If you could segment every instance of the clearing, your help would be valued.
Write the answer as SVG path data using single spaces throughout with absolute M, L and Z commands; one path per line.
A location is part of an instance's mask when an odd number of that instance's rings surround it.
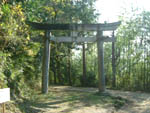
M 51 86 L 49 89 L 49 93 L 45 95 L 45 94 L 36 93 L 35 96 L 31 95 L 32 96 L 28 99 L 24 99 L 16 102 L 18 103 L 14 105 L 20 109 L 15 109 L 11 110 L 11 105 L 7 103 L 7 109 L 9 109 L 8 113 L 59 113 L 150 113 L 150 94 L 146 93 L 137 92 L 133 92 L 114 90 L 106 90 L 106 93 L 100 94 L 96 93 L 98 92 L 97 88 L 84 88 L 65 86 Z

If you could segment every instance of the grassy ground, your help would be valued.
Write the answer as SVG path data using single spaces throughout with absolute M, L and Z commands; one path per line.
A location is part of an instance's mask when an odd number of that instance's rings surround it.
M 106 93 L 96 93 L 98 92 L 97 88 L 80 88 L 65 86 L 54 86 L 49 88 L 49 93 L 47 94 L 42 94 L 39 92 L 32 92 L 26 93 L 29 95 L 25 97 L 16 101 L 12 101 L 7 103 L 6 105 L 6 109 L 7 109 L 6 113 L 150 113 L 150 94 L 148 93 L 134 92 L 115 90 L 106 90 Z M 1 106 L 0 109 L 1 111 Z
M 6 109 L 7 109 L 6 113 L 150 113 L 150 94 L 148 93 L 134 92 L 115 90 L 106 90 L 106 93 L 96 93 L 98 92 L 97 88 L 80 88 L 65 86 L 53 86 L 49 88 L 49 93 L 47 94 L 42 94 L 39 92 L 27 92 L 28 95 L 25 97 L 16 101 L 12 101 L 7 103 L 6 105 Z M 1 106 L 0 108 L 0 113 L 1 113 Z
M 86 88 L 82 88 L 64 87 L 58 87 L 60 88 L 51 87 L 49 93 L 47 94 L 42 94 L 39 92 L 35 92 L 28 97 L 17 101 L 15 103 L 9 104 L 7 106 L 7 110 L 8 109 L 10 110 L 6 112 L 11 113 L 55 113 L 62 113 L 60 112 L 69 113 L 85 113 L 83 112 L 90 113 L 101 113 L 105 112 L 107 113 L 111 113 L 118 110 L 126 104 L 130 102 L 126 99 L 119 96 L 112 96 L 109 92 L 101 94 L 96 92 L 98 91 Z M 16 107 L 16 109 L 9 109 L 12 107 L 8 107 L 9 106 Z

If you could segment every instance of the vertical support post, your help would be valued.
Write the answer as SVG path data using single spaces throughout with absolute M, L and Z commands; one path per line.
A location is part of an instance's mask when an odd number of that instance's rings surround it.
M 50 56 L 50 31 L 45 31 L 44 44 L 43 57 L 42 72 L 42 93 L 48 93 L 49 79 L 49 70 Z
M 98 77 L 99 81 L 98 79 L 99 83 L 98 81 L 99 85 L 98 83 L 99 92 L 104 92 L 105 90 L 105 82 L 104 67 L 104 53 L 103 44 L 104 42 L 102 40 L 102 31 L 98 31 L 97 34 L 97 41 L 98 55 Z
M 2 106 L 2 110 L 3 112 L 1 113 L 5 113 L 5 103 L 3 103 Z

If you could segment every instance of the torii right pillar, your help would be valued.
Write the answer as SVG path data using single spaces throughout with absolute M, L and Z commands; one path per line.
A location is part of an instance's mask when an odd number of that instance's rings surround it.
M 99 92 L 104 92 L 105 90 L 105 82 L 104 67 L 104 53 L 103 44 L 104 42 L 102 38 L 103 38 L 103 32 L 101 31 L 97 31 L 97 46 L 98 50 L 97 48 L 98 54 L 98 86 Z

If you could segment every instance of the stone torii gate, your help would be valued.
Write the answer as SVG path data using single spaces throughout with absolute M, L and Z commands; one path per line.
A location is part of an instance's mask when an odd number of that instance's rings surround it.
M 104 66 L 104 54 L 103 43 L 106 42 L 115 42 L 115 38 L 113 37 L 109 37 L 103 36 L 103 31 L 112 31 L 116 30 L 121 23 L 121 22 L 108 23 L 104 24 L 53 24 L 41 23 L 31 22 L 27 22 L 27 24 L 31 26 L 33 28 L 39 30 L 45 30 L 44 47 L 43 57 L 42 72 L 42 93 L 46 93 L 48 92 L 49 78 L 49 72 L 50 54 L 50 41 L 63 42 L 96 42 L 97 40 L 98 56 L 98 82 L 99 80 L 98 84 L 99 92 L 104 92 L 105 90 L 105 83 Z M 50 33 L 51 30 L 69 30 L 78 32 L 79 31 L 96 31 L 97 33 L 97 35 L 93 37 L 56 37 L 52 37 Z

